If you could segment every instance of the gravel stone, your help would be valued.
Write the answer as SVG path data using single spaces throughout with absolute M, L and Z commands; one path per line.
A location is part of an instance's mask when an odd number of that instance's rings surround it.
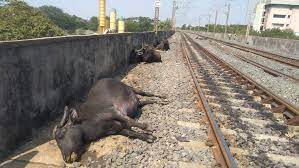
M 140 64 L 130 70 L 128 75 L 133 75 L 139 80 L 136 82 L 128 82 L 129 85 L 134 83 L 133 87 L 149 92 L 156 93 L 166 96 L 169 103 L 165 105 L 155 104 L 146 106 L 142 108 L 142 113 L 138 121 L 148 123 L 153 131 L 153 135 L 158 139 L 152 144 L 144 142 L 138 139 L 132 140 L 128 140 L 132 142 L 127 147 L 126 154 L 119 152 L 104 156 L 105 164 L 109 167 L 124 167 L 124 163 L 128 167 L 179 167 L 180 162 L 192 163 L 196 161 L 200 165 L 207 167 L 212 167 L 215 160 L 211 150 L 208 146 L 193 152 L 187 145 L 181 145 L 181 143 L 200 142 L 204 143 L 207 136 L 207 126 L 198 122 L 202 120 L 203 112 L 199 111 L 195 103 L 195 94 L 193 90 L 192 81 L 188 70 L 184 63 L 182 55 L 178 50 L 180 36 L 177 34 L 170 39 L 171 45 L 171 51 L 161 52 L 163 63 Z M 123 158 L 125 161 L 112 160 L 111 162 L 107 162 L 107 158 Z M 188 123 L 199 124 L 194 128 L 188 126 Z M 147 100 L 152 98 L 143 98 Z M 154 99 L 159 101 L 159 99 Z
M 291 80 L 287 80 L 283 77 L 275 77 L 252 65 L 224 53 L 216 47 L 211 45 L 209 40 L 201 40 L 195 39 L 195 35 L 191 34 L 189 35 L 194 38 L 194 40 L 222 59 L 250 77 L 259 83 L 280 96 L 284 98 L 292 103 L 297 106 L 299 105 L 299 84 Z M 251 56 L 254 54 L 245 54 L 245 56 L 253 60 L 255 60 L 259 63 L 269 66 L 278 70 L 282 71 L 296 77 L 299 77 L 299 69 L 295 69 L 291 67 L 284 65 L 279 64 L 281 63 L 274 62 L 267 59 L 256 56 Z
M 214 112 L 217 120 L 220 127 L 235 132 L 226 134 L 226 141 L 228 146 L 241 149 L 247 153 L 246 155 L 240 153 L 236 153 L 235 156 L 237 163 L 240 167 L 272 167 L 276 166 L 281 167 L 287 167 L 292 164 L 288 163 L 288 159 L 278 160 L 270 156 L 282 157 L 284 156 L 288 158 L 299 158 L 299 151 L 298 147 L 299 141 L 299 137 L 294 136 L 291 139 L 288 135 L 290 130 L 288 128 L 285 124 L 283 118 L 276 117 L 265 107 L 257 101 L 244 89 L 238 84 L 216 64 L 202 55 L 189 42 L 189 54 L 200 63 L 199 64 L 196 71 L 205 81 L 204 89 L 210 91 L 205 93 Z M 196 42 L 244 73 L 248 71 L 256 77 L 265 78 L 269 77 L 262 72 L 233 57 L 227 55 L 220 51 L 214 46 L 210 45 L 209 41 L 205 40 L 196 40 Z M 285 85 L 269 80 L 270 84 L 283 88 L 291 85 Z M 195 35 L 190 35 L 191 38 L 195 39 Z M 272 89 L 268 84 L 266 87 L 270 87 Z

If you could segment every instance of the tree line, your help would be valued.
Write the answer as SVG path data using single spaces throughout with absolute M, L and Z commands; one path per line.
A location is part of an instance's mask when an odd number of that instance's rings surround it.
M 299 37 L 295 35 L 294 31 L 291 29 L 289 29 L 281 30 L 277 28 L 271 29 L 266 29 L 268 30 L 258 32 L 251 29 L 250 31 L 250 35 L 256 36 L 267 37 L 277 38 L 292 39 L 299 40 Z M 229 25 L 227 29 L 227 33 L 232 34 L 241 35 L 245 35 L 246 33 L 247 25 Z M 193 26 L 184 24 L 181 28 L 183 30 L 188 30 L 203 31 L 207 31 L 208 28 L 209 30 L 209 32 L 214 32 L 214 24 L 208 24 L 203 27 L 199 26 Z M 225 25 L 217 25 L 216 28 L 216 33 L 224 33 L 225 31 Z
M 84 19 L 77 16 L 68 14 L 61 9 L 54 6 L 42 6 L 38 8 L 33 7 L 29 5 L 23 1 L 17 0 L 0 0 L 0 41 L 25 39 L 34 38 L 47 37 L 68 35 L 77 34 L 84 34 L 85 31 L 90 31 L 90 33 L 96 33 L 98 26 L 98 19 L 95 15 L 89 19 Z M 134 18 L 128 18 L 124 19 L 126 27 L 126 31 L 130 32 L 134 32 L 153 31 L 153 20 L 148 17 L 138 17 Z M 159 30 L 171 30 L 171 23 L 169 19 L 164 21 L 160 21 L 159 26 Z

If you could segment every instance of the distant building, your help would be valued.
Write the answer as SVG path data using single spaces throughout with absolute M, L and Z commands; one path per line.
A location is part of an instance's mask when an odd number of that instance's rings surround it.
M 253 25 L 253 29 L 257 31 L 276 28 L 283 29 L 291 29 L 297 34 L 295 35 L 299 35 L 299 0 L 260 0 L 256 6 L 255 13 L 254 21 Z
M 259 0 L 259 1 L 256 5 L 255 10 L 253 24 L 253 30 L 258 31 L 264 30 L 263 29 L 264 20 L 264 16 L 265 8 L 266 0 Z

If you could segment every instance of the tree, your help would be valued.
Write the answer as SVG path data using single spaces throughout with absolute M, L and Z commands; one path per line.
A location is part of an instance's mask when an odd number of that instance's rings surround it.
M 81 18 L 74 15 L 72 16 L 64 12 L 63 11 L 62 9 L 52 6 L 43 6 L 39 8 L 48 18 L 49 18 L 57 25 L 61 28 L 68 31 L 70 33 L 74 33 L 76 29 L 87 29 L 88 25 L 88 22 L 85 20 Z
M 298 39 L 298 38 L 295 34 L 293 30 L 289 29 L 281 30 L 277 28 L 273 28 L 275 29 L 268 29 L 264 31 L 262 31 L 257 35 L 264 37 L 282 38 L 289 39 Z
M 264 31 L 259 32 L 252 30 L 250 31 L 250 35 L 256 36 L 267 37 L 277 38 L 294 39 L 299 39 L 299 37 L 295 35 L 294 31 L 290 29 L 281 30 L 277 28 L 275 29 L 268 29 Z M 232 34 L 241 35 L 245 35 L 247 27 L 247 25 L 229 25 L 228 28 L 228 33 Z M 219 33 L 224 33 L 225 26 L 223 25 L 217 25 L 216 28 L 216 32 Z M 210 32 L 213 32 L 214 25 L 206 25 L 206 27 L 209 26 L 210 30 Z
M 149 31 L 153 31 L 153 20 L 147 17 L 138 17 L 136 18 L 129 18 L 125 19 L 125 23 L 126 29 L 128 32 L 140 32 Z
M 125 20 L 126 31 L 131 32 L 138 32 L 139 31 L 139 27 L 138 22 L 130 19 L 126 19 L 128 20 Z
M 172 23 L 170 19 L 166 19 L 165 21 L 161 21 L 159 24 L 159 30 L 167 30 L 165 31 L 170 30 L 172 29 Z
M 182 30 L 186 30 L 187 26 L 186 28 L 186 24 L 183 24 L 182 26 Z
M 64 31 L 57 26 L 46 17 L 38 10 L 32 7 L 28 6 L 25 2 L 15 0 L 11 0 L 4 4 L 0 9 L 0 40 L 15 40 L 33 38 L 46 37 L 59 36 L 64 35 Z
M 90 30 L 97 31 L 98 27 L 98 18 L 94 16 L 89 19 L 87 28 Z

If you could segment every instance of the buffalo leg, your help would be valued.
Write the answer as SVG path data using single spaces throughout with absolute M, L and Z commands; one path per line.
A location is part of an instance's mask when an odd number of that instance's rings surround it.
M 138 105 L 138 107 L 142 107 L 149 104 L 155 104 L 158 102 L 156 101 L 148 100 L 150 101 L 140 101 Z
M 129 137 L 129 138 L 138 139 L 149 142 L 149 143 L 153 143 L 155 141 L 156 137 L 152 135 L 143 133 L 139 133 L 132 130 L 126 129 L 124 129 L 118 133 L 121 135 L 123 135 Z
M 144 91 L 133 88 L 132 88 L 135 94 L 137 94 L 143 96 L 153 97 L 166 98 L 165 96 L 158 95 L 147 92 L 144 92 Z
M 138 107 L 142 107 L 149 104 L 158 104 L 165 105 L 168 103 L 154 101 L 152 100 L 148 100 L 146 101 L 140 101 L 138 105 Z
M 115 119 L 126 124 L 129 128 L 131 127 L 135 127 L 139 128 L 143 130 L 146 130 L 148 127 L 148 125 L 144 123 L 140 123 L 134 120 L 129 117 L 120 115 L 115 115 L 115 117 L 114 115 Z

